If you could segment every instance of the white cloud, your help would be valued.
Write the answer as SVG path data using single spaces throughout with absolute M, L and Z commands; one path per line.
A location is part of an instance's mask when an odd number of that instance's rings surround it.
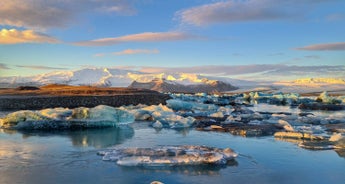
M 67 70 L 68 68 L 57 67 L 53 67 L 40 65 L 16 65 L 16 67 L 31 69 L 38 70 Z
M 0 5 L 0 25 L 6 25 L 10 26 L 23 27 L 33 29 L 44 29 L 56 27 L 65 27 L 73 22 L 77 18 L 81 15 L 93 11 L 104 10 L 110 7 L 109 12 L 114 12 L 117 14 L 132 14 L 135 10 L 129 5 L 128 1 L 122 0 L 1 0 Z
M 260 21 L 282 19 L 288 19 L 299 18 L 303 17 L 306 13 L 312 10 L 311 6 L 318 3 L 327 2 L 324 0 L 247 0 L 243 1 L 233 0 L 226 1 L 222 1 L 194 7 L 180 11 L 176 13 L 176 17 L 183 23 L 198 26 L 203 26 L 218 23 L 238 22 L 249 21 Z
M 145 67 L 143 66 L 139 68 L 139 71 L 149 73 L 174 73 L 178 72 L 189 73 L 194 73 L 212 76 L 224 76 L 241 79 L 256 80 L 256 79 L 271 80 L 275 78 L 283 78 L 281 77 L 290 78 L 313 77 L 327 76 L 330 77 L 345 77 L 344 71 L 345 67 L 344 65 L 334 66 L 329 65 L 309 66 L 288 65 L 282 64 L 254 64 L 250 65 L 237 65 L 233 66 L 229 65 L 214 65 L 204 66 L 182 67 Z
M 299 50 L 316 51 L 345 51 L 345 42 L 338 42 L 334 43 L 330 43 L 318 44 L 310 45 L 298 48 L 295 49 Z
M 113 45 L 128 42 L 155 42 L 172 41 L 185 40 L 195 38 L 197 37 L 195 36 L 180 32 L 145 32 L 143 33 L 135 34 L 122 36 L 118 37 L 114 37 L 104 38 L 87 41 L 76 42 L 74 43 L 75 45 L 84 46 L 102 46 Z
M 126 55 L 141 54 L 158 54 L 159 52 L 159 50 L 157 49 L 151 49 L 153 50 L 145 49 L 128 49 L 118 52 L 114 52 L 111 54 L 118 55 Z
M 56 39 L 47 35 L 35 32 L 32 30 L 26 30 L 22 31 L 14 29 L 9 29 L 11 30 L 6 29 L 2 29 L 0 32 L 0 44 L 12 44 L 31 43 L 56 43 L 60 42 Z

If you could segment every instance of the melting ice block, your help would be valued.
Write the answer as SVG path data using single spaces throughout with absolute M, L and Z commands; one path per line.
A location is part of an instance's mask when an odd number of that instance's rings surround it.
M 100 105 L 93 108 L 89 108 L 81 107 L 73 109 L 63 108 L 44 109 L 39 111 L 31 111 L 29 110 L 19 111 L 9 114 L 3 118 L 0 118 L 0 128 L 27 129 L 60 129 L 83 128 L 108 127 L 116 126 L 123 123 L 130 123 L 134 121 L 134 116 L 126 111 L 108 106 Z
M 153 127 L 157 125 L 162 127 L 175 128 L 186 128 L 192 126 L 195 120 L 193 117 L 183 117 L 179 115 L 175 114 L 173 110 L 166 106 L 161 104 L 159 105 L 154 105 L 148 106 L 141 108 L 129 110 L 134 115 L 136 120 L 145 120 L 149 119 L 158 123 L 153 123 Z
M 228 161 L 233 159 L 239 155 L 229 148 L 222 149 L 204 146 L 200 146 L 184 145 L 182 146 L 162 146 L 151 148 L 121 148 L 105 151 L 98 152 L 98 156 L 99 155 L 103 156 L 103 160 L 116 162 L 118 165 L 127 166 L 173 166 L 198 165 L 209 164 L 222 165 L 227 164 Z

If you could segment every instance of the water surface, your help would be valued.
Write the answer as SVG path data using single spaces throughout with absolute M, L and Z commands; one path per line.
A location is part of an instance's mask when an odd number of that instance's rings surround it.
M 345 179 L 345 158 L 341 156 L 332 150 L 320 151 L 312 151 L 303 149 L 292 143 L 275 140 L 273 137 L 247 138 L 232 135 L 228 133 L 210 132 L 202 132 L 190 129 L 178 130 L 166 129 L 156 130 L 148 126 L 148 122 L 136 122 L 128 126 L 122 126 L 118 128 L 55 132 L 24 132 L 0 130 L 0 183 L 125 183 L 148 183 L 157 180 L 167 183 L 303 183 L 343 183 Z M 240 154 L 236 160 L 224 167 L 213 167 L 209 166 L 197 167 L 176 167 L 172 168 L 166 167 L 155 168 L 127 167 L 118 166 L 113 162 L 102 161 L 101 157 L 97 155 L 98 151 L 114 147 L 150 147 L 159 145 L 203 145 L 223 148 L 230 147 Z

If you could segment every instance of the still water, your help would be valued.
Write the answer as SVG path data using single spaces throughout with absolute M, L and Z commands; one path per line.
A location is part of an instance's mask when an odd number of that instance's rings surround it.
M 55 132 L 24 132 L 0 130 L 0 184 L 25 183 L 135 183 L 149 183 L 156 180 L 166 183 L 343 183 L 345 179 L 345 156 L 332 150 L 318 151 L 305 150 L 292 143 L 275 140 L 273 137 L 247 138 L 232 135 L 228 133 L 212 132 L 202 132 L 190 129 L 182 130 L 163 129 L 159 131 L 149 127 L 147 122 L 135 122 L 128 126 L 123 126 L 115 128 L 88 130 Z M 223 148 L 230 147 L 240 154 L 238 158 L 227 166 L 221 167 L 200 167 L 150 168 L 124 167 L 118 166 L 113 162 L 102 161 L 101 157 L 97 155 L 98 151 L 113 147 L 150 147 L 159 145 L 203 145 Z

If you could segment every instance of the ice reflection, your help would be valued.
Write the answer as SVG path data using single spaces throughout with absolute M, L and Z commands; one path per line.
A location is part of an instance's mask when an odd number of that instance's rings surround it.
M 200 175 L 216 176 L 220 175 L 220 171 L 230 166 L 235 167 L 239 165 L 237 161 L 235 160 L 229 160 L 226 165 L 201 165 L 177 166 L 171 166 L 151 167 L 140 166 L 136 167 L 120 167 L 125 171 L 133 171 L 143 173 L 148 173 L 153 174 L 151 173 L 160 174 L 181 174 L 189 176 L 202 176 Z
M 65 137 L 69 137 L 73 146 L 78 147 L 85 147 L 104 148 L 115 145 L 120 144 L 126 140 L 132 138 L 134 135 L 134 130 L 132 127 L 124 125 L 124 126 L 115 127 L 109 128 L 95 129 L 75 130 L 53 131 L 27 131 L 17 130 L 19 131 L 13 130 L 0 130 L 4 133 L 9 134 L 21 133 L 24 139 L 35 136 L 42 137 L 60 136 Z
M 283 138 L 275 137 L 275 140 L 280 141 L 282 141 L 297 144 L 295 145 L 299 145 L 299 147 L 309 150 L 319 151 L 322 150 L 334 150 L 337 154 L 340 158 L 341 157 L 345 158 L 345 149 L 343 148 L 338 149 L 334 149 L 330 143 L 330 142 L 326 140 L 320 141 L 315 141 L 298 139 L 288 138 Z M 307 145 L 308 146 L 303 146 L 303 145 Z
M 134 135 L 134 129 L 128 126 L 122 126 L 120 127 L 105 129 L 87 130 L 74 132 L 69 134 L 69 136 L 74 146 L 83 147 L 88 147 L 103 148 L 119 144 L 126 140 L 132 138 Z

